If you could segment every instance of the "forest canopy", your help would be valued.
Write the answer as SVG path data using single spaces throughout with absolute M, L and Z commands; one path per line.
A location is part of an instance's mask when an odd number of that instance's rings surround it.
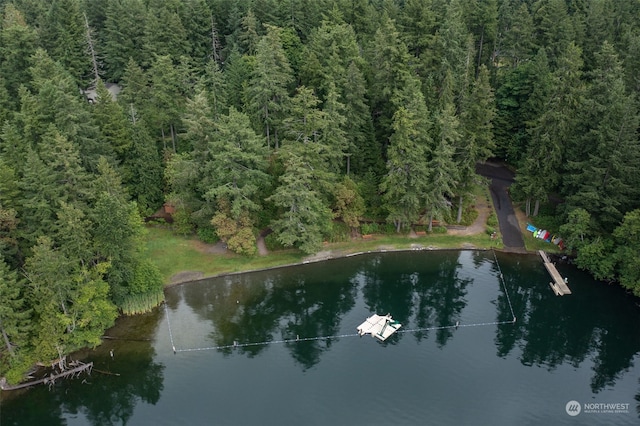
M 0 372 L 14 382 L 35 361 L 50 361 L 80 347 L 95 346 L 119 313 L 135 313 L 156 306 L 162 299 L 162 278 L 145 254 L 143 220 L 167 202 L 176 207 L 174 229 L 209 241 L 222 240 L 234 252 L 251 255 L 256 251 L 256 236 L 265 229 L 273 230 L 274 243 L 313 254 L 339 225 L 356 233 L 362 219 L 389 223 L 397 232 L 431 224 L 436 219 L 458 223 L 479 182 L 474 165 L 493 157 L 505 161 L 518 171 L 512 195 L 534 217 L 542 208 L 549 212 L 580 267 L 590 270 L 598 279 L 616 281 L 640 296 L 640 151 L 639 147 L 640 35 L 640 2 L 625 0 L 0 0 L 0 332 Z

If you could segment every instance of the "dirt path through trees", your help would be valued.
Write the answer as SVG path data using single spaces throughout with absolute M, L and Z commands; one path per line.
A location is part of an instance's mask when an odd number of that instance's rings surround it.
M 491 211 L 491 209 L 487 202 L 484 201 L 484 196 L 477 201 L 476 208 L 478 211 L 478 216 L 474 222 L 471 225 L 461 229 L 448 229 L 447 234 L 449 235 L 464 236 L 477 235 L 485 232 L 486 228 L 486 222 L 489 215 Z

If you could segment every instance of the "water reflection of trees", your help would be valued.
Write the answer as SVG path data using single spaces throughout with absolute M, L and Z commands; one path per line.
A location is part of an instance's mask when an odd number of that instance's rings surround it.
M 266 273 L 230 277 L 212 282 L 204 287 L 187 286 L 183 292 L 185 301 L 200 318 L 208 320 L 214 324 L 214 330 L 209 336 L 215 346 L 220 346 L 267 341 L 337 335 L 343 315 L 353 308 L 357 294 L 357 286 L 353 276 L 354 271 L 345 272 L 338 261 L 330 264 L 309 265 L 304 268 L 296 268 Z M 286 345 L 294 359 L 305 368 L 309 368 L 319 362 L 321 354 L 331 346 L 332 340 L 314 340 Z M 219 349 L 226 354 L 236 351 L 254 357 L 267 348 L 264 344 Z
M 234 276 L 182 287 L 180 292 L 186 303 L 199 318 L 214 324 L 206 342 L 226 355 L 234 352 L 253 357 L 265 350 L 267 345 L 242 345 L 246 343 L 302 339 L 313 337 L 334 336 L 340 333 L 342 318 L 354 308 L 360 288 L 368 313 L 391 314 L 407 327 L 428 328 L 455 324 L 466 305 L 467 287 L 473 280 L 459 276 L 460 263 L 457 255 L 450 253 L 407 253 L 366 256 L 356 259 L 346 259 L 262 273 Z M 319 339 L 308 341 L 287 343 L 286 346 L 295 360 L 306 369 L 319 363 L 322 353 L 331 347 L 334 339 Z M 453 335 L 453 329 L 441 329 L 436 332 L 437 345 L 444 346 Z M 395 335 L 384 343 L 393 344 L 399 341 L 401 335 Z M 426 338 L 427 332 L 415 333 L 418 339 Z
M 305 285 L 305 281 L 302 277 L 295 282 L 296 289 L 295 294 L 290 291 L 278 293 L 285 299 L 275 306 L 292 307 L 283 323 L 281 329 L 284 338 L 293 339 L 299 336 L 330 336 L 338 334 L 342 316 L 354 307 L 357 294 L 357 286 L 352 278 L 347 280 L 341 279 L 334 281 L 329 285 Z M 332 340 L 317 340 L 287 345 L 294 359 L 307 369 L 319 362 L 320 355 L 331 346 Z
M 639 318 L 633 301 L 629 300 L 616 288 L 592 283 L 589 277 L 576 271 L 576 277 L 571 280 L 578 288 L 571 296 L 556 297 L 547 284 L 548 278 L 542 264 L 536 265 L 537 259 L 527 256 L 500 257 L 505 283 L 517 320 L 516 324 L 497 328 L 496 344 L 499 356 L 505 357 L 516 347 L 521 348 L 520 360 L 523 364 L 544 366 L 551 370 L 566 362 L 577 367 L 586 359 L 592 359 L 594 374 L 591 381 L 591 388 L 594 393 L 614 384 L 617 378 L 632 365 L 633 359 L 640 349 L 640 337 L 637 333 L 639 320 L 629 322 L 629 318 Z M 502 292 L 498 299 L 498 321 L 506 321 L 512 317 L 505 294 Z
M 121 375 L 116 377 L 106 376 L 90 380 L 92 388 L 90 394 L 80 387 L 74 387 L 65 394 L 58 403 L 62 404 L 67 412 L 71 413 L 82 412 L 93 425 L 115 425 L 126 424 L 133 414 L 135 407 L 140 401 L 155 405 L 159 399 L 163 388 L 163 374 L 164 366 L 153 362 L 155 352 L 149 343 L 130 342 L 131 348 L 135 353 L 126 354 L 126 364 L 121 364 L 113 367 L 113 371 L 117 371 Z M 104 356 L 100 364 L 109 364 Z
M 126 424 L 133 414 L 135 407 L 140 401 L 155 405 L 159 399 L 163 388 L 163 365 L 154 362 L 155 354 L 151 341 L 145 339 L 152 335 L 162 317 L 161 312 L 158 311 L 135 318 L 123 318 L 122 321 L 135 323 L 136 330 L 132 330 L 127 327 L 121 327 L 115 332 L 116 338 L 121 334 L 128 340 L 114 340 L 93 357 L 94 368 L 119 374 L 119 376 L 103 375 L 91 381 L 92 389 L 90 394 L 80 386 L 71 388 L 62 399 L 65 410 L 73 413 L 77 411 L 84 413 L 93 425 L 111 425 Z M 113 349 L 114 357 L 112 358 L 107 350 Z
M 363 270 L 366 280 L 363 290 L 364 299 L 371 312 L 384 313 L 391 312 L 397 320 L 404 324 L 409 324 L 412 317 L 416 328 L 427 328 L 453 325 L 460 320 L 460 314 L 467 304 L 466 296 L 467 292 L 466 287 L 473 282 L 468 278 L 461 278 L 459 273 L 461 265 L 458 257 L 450 253 L 428 253 L 428 259 L 425 253 L 388 254 L 380 256 L 369 262 Z M 452 336 L 454 329 L 446 328 L 436 330 L 436 341 L 439 346 L 444 346 Z M 415 332 L 416 339 L 420 340 L 429 336 L 427 331 Z
M 355 305 L 361 289 L 367 313 L 391 314 L 408 328 L 426 328 L 452 325 L 461 320 L 473 274 L 467 265 L 477 269 L 486 264 L 486 253 L 473 252 L 468 256 L 462 253 L 414 253 L 389 253 L 312 265 L 261 274 L 243 275 L 218 280 L 205 286 L 186 286 L 182 292 L 186 302 L 198 316 L 214 324 L 210 337 L 213 346 L 232 345 L 234 341 L 244 343 L 334 335 L 340 332 L 342 319 Z M 621 296 L 609 294 L 614 288 L 593 286 L 582 288 L 571 296 L 557 297 L 547 287 L 548 277 L 537 259 L 530 256 L 502 255 L 500 259 L 513 311 L 502 288 L 496 301 L 498 321 L 509 322 L 516 316 L 517 323 L 498 327 L 495 341 L 498 356 L 505 357 L 518 347 L 523 365 L 540 365 L 552 370 L 565 362 L 577 367 L 587 359 L 592 360 L 594 372 L 591 387 L 596 392 L 614 383 L 623 371 L 629 368 L 640 347 L 640 338 L 635 331 L 639 324 L 625 322 L 625 318 L 638 318 L 633 302 L 620 304 Z M 323 352 L 330 348 L 332 339 L 286 344 L 293 358 L 306 369 L 318 363 Z M 223 349 L 226 354 L 234 351 L 255 357 L 268 346 L 255 345 Z M 437 345 L 445 346 L 451 338 L 456 329 L 446 328 L 435 331 Z M 398 343 L 406 334 L 396 334 L 386 344 Z M 419 340 L 428 337 L 428 332 L 412 333 Z M 590 279 L 581 276 L 575 283 Z
M 10 402 L 21 405 L 25 407 L 9 407 L 3 412 L 2 425 L 67 425 L 66 417 L 80 413 L 93 425 L 107 426 L 127 424 L 134 412 L 136 406 L 140 401 L 156 405 L 163 389 L 163 374 L 164 366 L 154 362 L 155 351 L 149 338 L 162 316 L 157 311 L 151 314 L 130 318 L 123 318 L 119 322 L 131 322 L 136 324 L 137 329 L 120 328 L 120 334 L 117 330 L 110 336 L 121 337 L 129 340 L 108 340 L 95 351 L 89 351 L 77 355 L 94 362 L 94 369 L 91 376 L 83 375 L 79 378 L 62 380 L 51 390 L 43 386 L 29 390 L 29 395 Z M 96 370 L 111 372 L 115 375 L 105 375 Z M 109 355 L 112 348 L 114 352 L 114 358 Z
M 360 271 L 361 279 L 364 283 L 362 293 L 369 312 L 383 315 L 388 313 L 392 314 L 393 318 L 406 326 L 413 312 L 413 289 L 420 279 L 418 275 L 408 266 L 402 267 L 403 260 L 395 253 L 375 256 L 366 260 Z M 399 338 L 396 334 L 391 339 L 387 340 L 388 344 L 396 344 Z

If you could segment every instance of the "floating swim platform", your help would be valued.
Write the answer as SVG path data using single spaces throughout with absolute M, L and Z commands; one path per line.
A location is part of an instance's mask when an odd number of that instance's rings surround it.
M 357 327 L 358 334 L 361 336 L 366 334 L 370 334 L 381 341 L 384 341 L 403 326 L 397 321 L 393 320 L 390 314 L 383 316 L 375 314 L 366 319 L 362 324 Z

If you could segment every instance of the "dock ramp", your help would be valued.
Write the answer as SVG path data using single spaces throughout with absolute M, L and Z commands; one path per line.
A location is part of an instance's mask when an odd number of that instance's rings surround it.
M 550 275 L 553 280 L 550 285 L 556 295 L 562 295 L 571 294 L 571 291 L 567 285 L 567 280 L 562 278 L 560 274 L 557 270 L 555 266 L 550 260 L 547 255 L 543 250 L 539 250 L 538 252 L 541 257 L 546 268 Z

